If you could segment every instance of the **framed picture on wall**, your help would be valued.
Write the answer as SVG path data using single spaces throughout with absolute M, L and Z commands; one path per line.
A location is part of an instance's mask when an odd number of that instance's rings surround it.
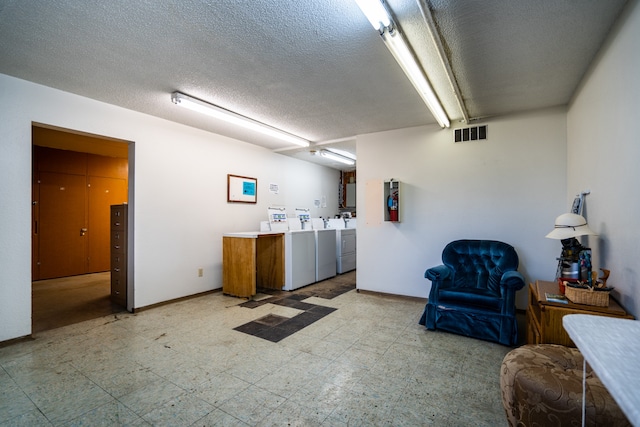
M 227 202 L 244 203 L 257 203 L 257 179 L 249 177 L 227 174 Z

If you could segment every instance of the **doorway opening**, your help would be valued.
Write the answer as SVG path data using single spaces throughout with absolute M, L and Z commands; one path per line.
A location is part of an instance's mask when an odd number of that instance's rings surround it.
M 129 153 L 133 146 L 131 142 L 34 123 L 32 129 L 33 164 L 32 170 L 32 329 L 34 333 L 127 310 L 128 302 L 116 301 L 111 297 L 111 206 L 127 204 L 131 191 Z
M 41 280 L 32 282 L 32 334 L 110 315 L 126 311 L 124 307 L 112 302 L 110 298 L 110 272 L 105 272 Z

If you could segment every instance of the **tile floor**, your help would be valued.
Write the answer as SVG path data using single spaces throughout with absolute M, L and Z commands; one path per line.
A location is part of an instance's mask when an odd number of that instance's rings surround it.
M 496 344 L 425 329 L 417 323 L 424 306 L 423 300 L 351 291 L 329 299 L 311 295 L 301 302 L 327 308 L 328 314 L 276 342 L 233 329 L 264 317 L 291 318 L 307 311 L 267 302 L 253 307 L 242 306 L 247 301 L 215 293 L 133 314 L 120 313 L 36 334 L 35 339 L 0 348 L 0 425 L 22 426 L 148 426 L 425 426 L 506 426 L 499 390 L 499 366 L 509 348 Z M 336 284 L 355 279 L 355 272 L 332 279 Z

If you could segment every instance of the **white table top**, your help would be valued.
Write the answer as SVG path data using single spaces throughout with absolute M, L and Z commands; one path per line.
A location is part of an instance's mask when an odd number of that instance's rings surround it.
M 261 231 L 250 231 L 246 232 L 235 232 L 223 233 L 223 237 L 249 238 L 258 238 L 259 236 L 270 235 L 281 235 L 285 234 L 281 232 Z
M 567 332 L 587 361 L 633 425 L 640 426 L 640 321 L 582 314 L 572 314 L 563 317 L 563 325 Z

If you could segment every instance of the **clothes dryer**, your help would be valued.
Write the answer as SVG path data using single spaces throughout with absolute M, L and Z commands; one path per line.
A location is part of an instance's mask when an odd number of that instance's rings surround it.
M 342 274 L 356 269 L 356 231 L 355 227 L 351 227 L 347 228 L 347 224 L 344 219 L 340 218 L 341 219 L 330 219 L 328 222 L 328 227 L 336 230 L 336 238 L 335 242 L 336 246 L 336 269 L 338 274 Z
M 320 218 L 312 218 L 311 224 L 315 234 L 316 250 L 316 281 L 321 281 L 335 276 L 337 272 L 336 237 L 336 230 L 324 226 L 325 222 Z

